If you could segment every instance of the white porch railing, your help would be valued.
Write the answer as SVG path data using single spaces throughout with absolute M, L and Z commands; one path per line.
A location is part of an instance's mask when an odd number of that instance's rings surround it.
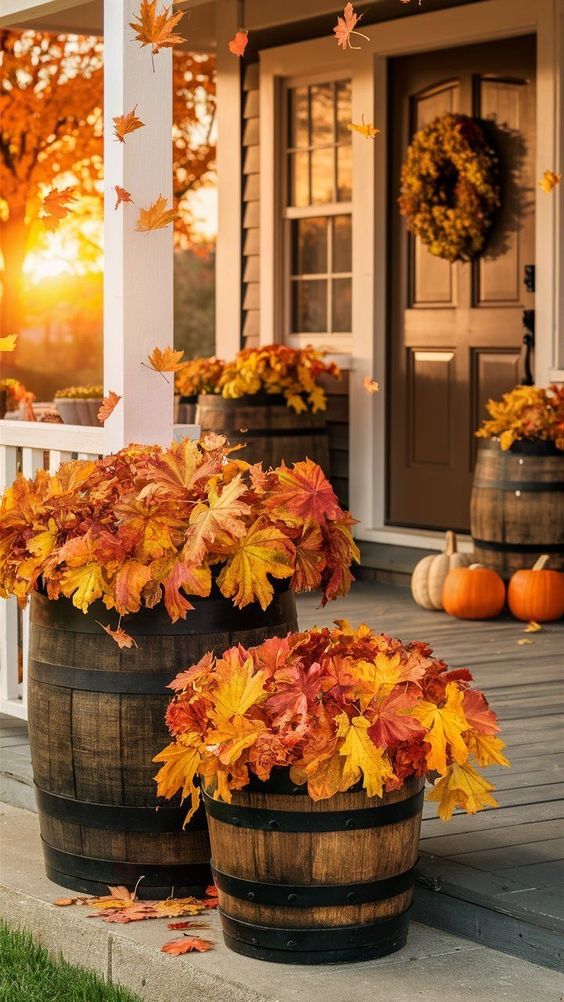
M 96 427 L 0 420 L 0 497 L 19 472 L 31 479 L 40 468 L 55 472 L 61 464 L 69 460 L 97 458 L 103 454 L 103 427 Z M 29 609 L 19 610 L 15 598 L 0 599 L 0 712 L 27 720 L 27 679 L 29 636 Z M 178 440 L 187 437 L 195 440 L 199 435 L 199 427 L 195 425 L 176 425 L 174 429 L 174 438 Z

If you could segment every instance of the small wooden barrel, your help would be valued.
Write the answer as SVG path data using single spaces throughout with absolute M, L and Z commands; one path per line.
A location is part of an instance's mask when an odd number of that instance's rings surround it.
M 195 610 L 173 625 L 162 605 L 127 617 L 124 626 L 139 646 L 122 652 L 96 622 L 115 625 L 116 616 L 97 601 L 85 615 L 64 597 L 52 602 L 37 592 L 32 599 L 29 674 L 29 731 L 36 796 L 47 876 L 56 883 L 85 893 L 104 894 L 112 883 L 133 887 L 142 875 L 139 894 L 148 898 L 175 896 L 201 894 L 210 880 L 210 852 L 204 809 L 181 831 L 187 811 L 178 801 L 157 806 L 154 756 L 171 741 L 163 719 L 171 693 L 166 686 L 179 671 L 200 659 L 207 650 L 223 651 L 237 642 L 250 646 L 297 629 L 294 593 L 280 589 L 265 613 L 256 604 L 239 611 L 217 592 L 207 599 L 190 598 Z
M 198 397 L 196 395 L 184 396 L 175 397 L 175 409 L 176 407 L 176 400 L 178 399 L 175 421 L 180 424 L 191 424 L 195 423 L 195 416 Z
M 564 453 L 556 448 L 552 442 L 525 440 L 514 443 L 510 450 L 502 451 L 497 439 L 480 442 L 471 499 L 471 532 L 478 560 L 497 571 L 507 579 L 518 569 L 531 567 L 543 553 L 551 554 L 551 567 L 558 570 L 564 568 Z
M 363 790 L 350 791 L 316 803 L 307 795 L 306 788 L 293 786 L 287 770 L 276 768 L 267 784 L 254 779 L 244 791 L 234 792 L 232 805 L 214 800 L 204 792 L 212 850 L 212 872 L 219 891 L 220 913 L 226 945 L 234 951 L 254 958 L 277 962 L 313 964 L 360 961 L 393 953 L 405 945 L 412 897 L 423 800 L 423 779 L 412 778 L 399 790 L 379 798 L 368 798 Z
M 306 412 L 298 414 L 287 405 L 283 397 L 263 394 L 245 396 L 237 399 L 227 399 L 215 394 L 199 395 L 195 422 L 201 425 L 202 433 L 209 431 L 225 434 L 232 445 L 245 444 L 245 449 L 238 455 L 248 462 L 253 463 L 261 461 L 265 467 L 276 467 L 284 461 L 287 465 L 308 458 L 320 465 L 329 474 L 329 445 L 325 414 Z

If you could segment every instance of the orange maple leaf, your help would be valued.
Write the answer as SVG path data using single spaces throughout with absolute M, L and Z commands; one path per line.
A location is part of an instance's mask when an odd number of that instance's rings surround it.
M 165 227 L 172 223 L 178 214 L 173 208 L 167 208 L 167 197 L 160 195 L 147 209 L 140 208 L 136 231 L 145 232 Z
M 116 406 L 122 397 L 113 391 L 109 391 L 108 395 L 102 400 L 102 403 L 97 413 L 98 420 L 102 423 L 112 414 Z
M 359 46 L 352 46 L 350 39 L 351 34 L 356 34 L 368 41 L 369 38 L 356 30 L 356 26 L 362 16 L 357 15 L 354 11 L 352 3 L 348 2 L 345 6 L 343 12 L 343 17 L 338 16 L 337 20 L 337 24 L 333 29 L 337 40 L 337 44 L 345 50 L 349 48 L 358 50 Z
M 229 52 L 239 57 L 243 57 L 248 41 L 248 32 L 244 29 L 236 32 L 235 36 L 228 43 Z
M 151 368 L 158 372 L 176 372 L 183 368 L 181 361 L 184 354 L 183 350 L 176 351 L 170 347 L 167 347 L 162 350 L 156 346 L 148 356 L 148 358 Z
M 127 190 L 116 184 L 114 187 L 117 196 L 115 206 L 116 211 L 121 203 L 129 202 L 133 202 L 131 195 Z
M 160 951 L 175 956 L 195 951 L 200 952 L 205 952 L 214 948 L 213 943 L 208 940 L 192 937 L 184 937 L 171 941 L 165 944 Z
M 64 189 L 58 189 L 54 188 L 44 197 L 42 205 L 43 211 L 40 217 L 48 230 L 52 231 L 58 228 L 60 222 L 68 213 L 76 200 L 72 188 L 68 187 Z
M 125 136 L 143 127 L 144 123 L 137 117 L 136 112 L 137 104 L 131 111 L 126 114 L 113 117 L 114 129 L 114 134 L 117 140 L 123 143 L 125 142 Z
M 141 0 L 139 12 L 134 17 L 138 20 L 130 22 L 130 26 L 136 32 L 135 40 L 141 42 L 141 46 L 150 45 L 152 55 L 157 54 L 161 48 L 168 48 L 182 43 L 186 40 L 180 34 L 174 34 L 173 30 L 185 14 L 180 11 L 175 14 L 171 13 L 173 7 L 163 7 L 163 11 L 159 14 L 156 13 L 157 0 Z
M 134 639 L 134 638 L 129 635 L 119 626 L 114 630 L 108 625 L 105 626 L 101 623 L 97 621 L 102 628 L 118 645 L 119 649 L 129 649 L 134 646 L 138 648 L 138 645 Z
M 278 490 L 273 490 L 271 496 L 266 503 L 267 507 L 283 520 L 287 514 L 301 518 L 306 525 L 324 525 L 327 519 L 333 520 L 338 518 L 340 511 L 337 498 L 331 485 L 320 467 L 311 460 L 307 459 L 294 464 L 292 468 L 282 466 L 276 472 L 280 486 Z
M 368 377 L 363 378 L 363 386 L 366 391 L 370 394 L 374 394 L 380 390 L 379 383 L 375 380 Z

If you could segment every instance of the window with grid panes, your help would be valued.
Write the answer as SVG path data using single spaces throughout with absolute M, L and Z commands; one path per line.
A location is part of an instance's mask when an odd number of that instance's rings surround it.
M 286 197 L 283 211 L 286 231 L 286 286 L 287 290 L 286 329 L 288 339 L 318 340 L 314 335 L 350 335 L 352 298 L 352 244 L 351 235 L 352 163 L 351 131 L 346 127 L 351 120 L 351 80 L 324 81 L 287 87 Z

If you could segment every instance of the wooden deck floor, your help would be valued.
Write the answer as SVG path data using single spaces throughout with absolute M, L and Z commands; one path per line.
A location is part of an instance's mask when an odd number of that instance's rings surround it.
M 414 918 L 553 968 L 561 968 L 564 925 L 564 805 L 562 720 L 564 625 L 549 624 L 538 634 L 524 634 L 524 625 L 508 617 L 485 623 L 456 621 L 442 613 L 429 613 L 414 605 L 408 590 L 359 581 L 347 598 L 319 609 L 317 596 L 300 597 L 298 604 L 300 627 L 329 624 L 336 618 L 346 618 L 356 625 L 362 622 L 406 640 L 421 639 L 431 643 L 436 653 L 452 667 L 468 666 L 499 716 L 512 769 L 491 768 L 486 774 L 496 785 L 500 807 L 471 816 L 458 812 L 448 825 L 436 818 L 434 803 L 425 807 Z M 31 784 L 29 753 L 21 723 L 12 719 L 1 737 L 0 797 L 3 780 L 12 785 L 14 777 Z M 533 641 L 528 645 L 518 645 L 522 638 Z
M 347 618 L 355 625 L 363 623 L 406 640 L 422 639 L 432 644 L 435 653 L 453 667 L 468 666 L 498 715 L 512 768 L 493 767 L 485 772 L 497 788 L 499 807 L 470 816 L 459 811 L 447 825 L 435 816 L 436 804 L 425 804 L 415 918 L 557 969 L 561 967 L 564 925 L 564 765 L 562 719 L 564 684 L 564 624 L 547 624 L 540 633 L 524 634 L 524 625 L 509 617 L 486 622 L 464 622 L 416 607 L 407 589 L 357 582 L 348 598 L 319 609 L 313 595 L 299 599 L 300 626 L 325 625 L 337 618 Z M 523 637 L 533 642 L 520 646 Z

